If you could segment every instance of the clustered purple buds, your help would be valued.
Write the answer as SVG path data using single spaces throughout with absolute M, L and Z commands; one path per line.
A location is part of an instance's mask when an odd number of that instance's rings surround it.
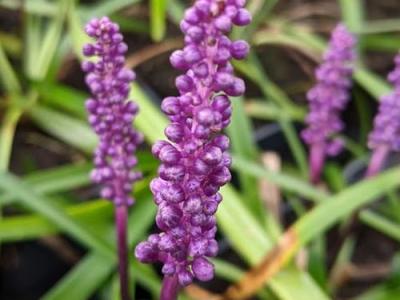
M 99 19 L 93 19 L 85 27 L 86 33 L 96 41 L 84 46 L 83 52 L 86 57 L 97 57 L 96 61 L 89 60 L 82 63 L 82 69 L 87 73 L 86 82 L 93 96 L 86 101 L 86 108 L 89 114 L 89 122 L 99 137 L 99 143 L 94 156 L 94 162 L 95 168 L 92 172 L 91 177 L 94 182 L 102 184 L 101 196 L 112 201 L 117 205 L 130 205 L 134 203 L 131 196 L 132 184 L 141 177 L 141 173 L 131 170 L 137 165 L 137 160 L 134 154 L 138 144 L 142 142 L 143 138 L 141 134 L 135 131 L 132 127 L 133 120 L 138 111 L 138 107 L 133 101 L 127 101 L 130 90 L 130 84 L 135 78 L 134 72 L 124 67 L 125 60 L 124 55 L 127 50 L 127 46 L 123 41 L 123 37 L 117 24 L 112 23 L 106 16 Z
M 390 94 L 382 96 L 379 107 L 379 111 L 374 120 L 374 126 L 373 130 L 370 134 L 368 144 L 369 148 L 375 150 L 379 147 L 383 146 L 393 151 L 400 151 L 400 54 L 398 54 L 395 59 L 395 69 L 388 75 L 388 79 L 395 89 Z
M 230 59 L 244 59 L 250 48 L 244 40 L 231 41 L 226 35 L 234 25 L 245 26 L 252 20 L 250 14 L 244 7 L 246 0 L 197 0 L 192 7 L 187 10 L 180 26 L 185 36 L 185 47 L 172 53 L 170 61 L 175 68 L 186 72 L 176 78 L 176 85 L 180 93 L 179 97 L 166 97 L 162 103 L 162 109 L 171 122 L 164 132 L 169 141 L 158 141 L 153 148 L 153 154 L 162 162 L 158 171 L 159 177 L 152 181 L 151 188 L 158 210 L 156 222 L 162 233 L 151 235 L 148 240 L 137 245 L 135 255 L 141 261 L 147 263 L 159 261 L 163 263 L 162 273 L 167 276 L 177 276 L 180 285 L 185 286 L 191 283 L 194 278 L 204 281 L 212 279 L 214 274 L 214 267 L 207 258 L 215 256 L 218 250 L 218 245 L 215 239 L 216 227 L 215 213 L 222 198 L 218 190 L 232 178 L 229 169 L 231 158 L 227 151 L 229 147 L 229 139 L 220 132 L 230 123 L 231 109 L 229 96 L 241 96 L 246 89 L 243 80 L 234 76 Z
M 317 84 L 309 91 L 307 95 L 310 111 L 306 119 L 308 127 L 302 132 L 302 136 L 305 142 L 310 145 L 319 145 L 324 149 L 323 152 L 328 155 L 337 155 L 342 148 L 342 141 L 334 136 L 343 129 L 344 125 L 340 117 L 340 113 L 345 109 L 349 98 L 349 89 L 352 83 L 351 79 L 355 57 L 355 53 L 354 49 L 356 41 L 355 37 L 348 31 L 344 25 L 339 24 L 334 30 L 327 50 L 324 55 L 324 61 L 316 71 Z

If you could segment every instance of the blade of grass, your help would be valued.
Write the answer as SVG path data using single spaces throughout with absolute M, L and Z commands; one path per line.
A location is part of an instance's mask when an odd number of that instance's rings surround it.
M 383 51 L 392 53 L 396 53 L 400 47 L 400 39 L 395 37 L 391 34 L 372 34 L 364 37 L 364 38 L 361 42 L 360 47 L 363 49 L 378 51 Z
M 107 276 L 111 271 L 114 266 L 113 261 L 105 260 L 101 254 L 95 253 L 90 253 L 83 258 L 76 267 L 75 267 L 63 277 L 61 281 L 56 284 L 52 289 L 43 296 L 43 300 L 65 300 L 69 299 L 84 300 L 88 299 L 91 295 L 98 287 L 101 284 L 105 281 Z
M 282 173 L 273 172 L 269 171 L 250 161 L 244 159 L 240 157 L 233 156 L 233 169 L 243 172 L 258 178 L 264 178 L 271 182 L 288 191 L 296 193 L 306 198 L 315 202 L 319 202 L 326 199 L 327 195 L 323 192 L 315 188 L 306 182 Z
M 185 8 L 182 3 L 178 0 L 169 0 L 168 3 L 167 10 L 170 17 L 175 24 L 179 24 L 182 19 L 184 12 Z
M 7 58 L 2 45 L 0 42 L 0 80 L 5 91 L 9 93 L 16 93 L 21 91 L 21 86 L 15 71 Z
M 251 101 L 246 101 L 245 106 L 245 110 L 248 115 L 254 118 L 256 118 L 269 121 L 270 119 L 275 121 L 281 119 L 281 110 L 276 105 L 259 100 L 249 100 Z M 295 112 L 289 111 L 287 115 L 290 120 L 299 122 L 303 122 L 305 115 L 305 110 L 299 110 Z
M 140 112 L 135 120 L 135 124 L 139 131 L 143 132 L 148 142 L 153 143 L 158 140 L 163 138 L 163 132 L 167 125 L 167 120 L 161 113 L 142 89 L 137 84 L 133 84 L 131 92 L 130 97 L 136 101 L 140 108 Z
M 0 240 L 3 242 L 13 242 L 30 239 L 36 239 L 44 236 L 56 234 L 60 232 L 60 228 L 46 218 L 39 215 L 25 215 L 21 216 L 3 218 L 0 222 Z M 87 228 L 100 224 L 112 216 L 112 207 L 111 203 L 103 200 L 97 200 L 81 204 L 76 204 L 65 208 L 65 213 L 76 222 Z
M 287 117 L 288 113 L 298 112 L 299 108 L 295 105 L 291 101 L 284 91 L 283 91 L 269 79 L 264 71 L 260 66 L 262 65 L 254 53 L 251 54 L 246 62 L 238 62 L 234 65 L 249 78 L 257 84 L 266 98 L 273 100 L 280 110 L 281 116 L 282 117 L 277 120 L 281 127 L 291 150 L 304 178 L 307 178 L 308 174 L 308 168 L 306 154 L 293 125 L 290 121 L 290 117 Z
M 385 172 L 374 178 L 365 180 L 350 187 L 344 190 L 340 193 L 329 198 L 309 213 L 296 222 L 294 226 L 299 235 L 302 244 L 306 243 L 312 239 L 316 235 L 321 233 L 343 217 L 360 207 L 372 201 L 378 197 L 389 191 L 398 185 L 398 180 L 396 180 L 400 174 L 400 168 L 395 168 Z M 315 225 L 319 223 L 319 227 Z
M 14 136 L 17 124 L 22 114 L 21 108 L 13 105 L 9 107 L 5 113 L 4 118 L 1 125 L 0 132 L 0 173 L 7 171 L 9 166 L 11 155 Z
M 23 182 L 13 175 L 7 173 L 3 174 L 0 174 L 0 188 L 13 195 L 27 207 L 32 210 L 40 214 L 61 228 L 83 244 L 88 246 L 93 249 L 100 252 L 104 257 L 113 258 L 114 256 L 112 248 L 107 245 L 103 240 L 89 232 L 64 213 L 64 212 L 54 205 L 44 197 L 39 195 L 30 188 L 30 186 Z
M 115 258 L 106 260 L 100 253 L 92 251 L 91 253 L 65 276 L 42 298 L 45 300 L 61 300 L 65 299 L 84 300 L 88 299 L 94 292 L 106 279 L 114 269 L 116 262 Z M 134 210 L 130 213 L 128 226 L 129 244 L 131 246 L 137 242 L 152 224 L 155 211 L 155 207 L 150 199 L 147 190 L 147 196 L 143 195 L 137 195 L 137 199 L 142 199 L 136 203 Z M 137 269 L 137 265 L 130 271 L 137 281 L 144 281 L 154 289 L 154 278 L 145 279 L 149 273 L 147 266 L 141 266 Z M 104 268 L 98 269 L 95 277 L 88 276 L 96 265 L 104 265 Z M 139 276 L 135 276 L 140 267 L 144 272 Z M 108 232 L 114 232 L 113 226 L 107 229 Z M 69 290 L 75 290 L 73 299 Z M 157 290 L 160 287 L 155 284 Z M 114 242 L 110 241 L 111 245 Z
M 46 194 L 65 191 L 80 187 L 88 184 L 90 180 L 88 175 L 91 168 L 91 164 L 84 164 L 80 165 L 68 165 L 46 170 L 41 170 L 25 176 L 21 179 L 26 183 L 37 193 Z M 15 200 L 14 194 L 10 193 L 0 194 L 0 203 L 7 204 Z
M 35 105 L 29 112 L 32 119 L 39 127 L 52 135 L 73 146 L 85 152 L 90 153 L 97 143 L 97 137 L 89 127 L 87 123 L 60 112 L 40 105 Z
M 81 91 L 65 85 L 49 83 L 44 83 L 34 85 L 40 96 L 41 104 L 48 106 L 52 108 L 70 113 L 73 116 L 86 120 L 86 112 L 84 106 L 84 102 L 89 96 L 85 93 Z
M 343 19 L 347 27 L 353 32 L 358 33 L 362 30 L 363 26 L 364 16 L 364 8 L 365 6 L 363 1 L 361 0 L 354 0 L 350 1 L 346 0 L 339 0 L 342 15 L 342 19 Z
M 253 137 L 253 131 L 249 120 L 244 111 L 243 99 L 239 98 L 240 99 L 233 99 L 232 104 L 232 108 L 233 112 L 230 126 L 227 129 L 231 142 L 232 153 L 239 156 L 244 157 L 249 160 L 254 161 L 258 161 L 258 152 Z M 263 223 L 265 219 L 265 214 L 258 190 L 258 183 L 254 178 L 243 172 L 239 172 L 238 174 L 243 195 L 246 200 L 247 198 L 246 204 L 255 217 Z
M 388 219 L 370 210 L 363 210 L 360 214 L 359 219 L 365 224 L 386 235 L 387 236 L 392 238 L 400 242 L 400 226 L 399 224 Z
M 217 218 L 219 225 L 230 240 L 234 248 L 240 253 L 242 257 L 252 265 L 256 265 L 260 260 L 266 251 L 272 248 L 272 241 L 255 221 L 251 215 L 243 205 L 234 189 L 230 187 L 223 187 L 222 193 L 225 200 L 221 204 L 217 214 Z M 283 300 L 306 300 L 313 299 L 326 300 L 328 299 L 311 278 L 308 274 L 295 269 L 282 271 L 277 277 L 272 279 L 269 284 L 273 291 Z M 300 286 L 307 286 L 304 292 L 299 293 Z M 244 239 L 250 241 L 247 244 Z
M 91 40 L 83 30 L 84 27 L 80 18 L 78 14 L 78 11 L 75 4 L 75 1 L 70 1 L 67 12 L 67 17 L 69 37 L 71 39 L 71 43 L 74 49 L 76 55 L 82 60 L 84 57 L 82 51 L 84 45 L 88 43 Z M 109 4 L 113 2 L 108 1 Z M 114 3 L 117 1 L 113 1 Z
M 164 0 L 150 0 L 150 8 L 151 22 L 150 26 L 151 30 L 151 36 L 154 41 L 158 41 L 162 40 L 165 35 L 166 27 L 166 1 Z
M 360 33 L 364 34 L 379 33 L 398 32 L 398 31 L 400 27 L 400 21 L 397 17 L 397 19 L 393 19 L 385 18 L 386 19 L 378 20 L 374 20 L 364 21 L 365 25 L 361 28 Z
M 47 29 L 41 41 L 41 46 L 37 57 L 32 57 L 33 61 L 34 59 L 32 73 L 29 74 L 31 79 L 40 80 L 44 78 L 49 70 L 50 64 L 56 52 L 58 46 L 61 39 L 64 20 L 66 15 L 67 7 L 69 1 L 58 1 L 58 10 L 56 15 L 51 19 L 49 23 L 46 27 Z
M 344 190 L 340 193 L 330 197 L 302 217 L 289 228 L 281 238 L 276 248 L 269 253 L 255 268 L 246 273 L 238 283 L 230 287 L 224 295 L 229 298 L 238 299 L 247 298 L 254 294 L 264 284 L 274 278 L 273 276 L 289 261 L 298 250 L 317 236 L 321 234 L 344 217 L 361 207 L 373 201 L 379 196 L 399 186 L 398 179 L 400 175 L 400 168 L 395 168 L 379 175 L 373 178 L 367 179 Z
M 295 25 L 289 25 L 285 24 L 284 29 L 279 23 L 279 21 L 273 21 L 272 24 L 278 26 L 278 32 L 261 31 L 256 34 L 253 41 L 254 45 L 268 44 L 270 42 L 271 34 L 275 44 L 288 45 L 288 43 L 308 56 L 315 58 L 319 58 L 325 47 L 325 43 L 316 35 Z M 359 84 L 370 94 L 377 99 L 382 95 L 391 90 L 391 89 L 387 82 L 375 74 L 361 66 L 356 66 L 354 77 Z M 282 42 L 283 39 L 286 42 Z
M 142 0 L 115 0 L 111 1 L 107 0 L 103 0 L 99 3 L 94 4 L 96 5 L 91 5 L 83 6 L 80 10 L 81 15 L 84 16 L 84 19 L 87 20 L 93 17 L 97 17 L 106 16 L 116 12 L 128 6 L 129 6 L 142 2 Z

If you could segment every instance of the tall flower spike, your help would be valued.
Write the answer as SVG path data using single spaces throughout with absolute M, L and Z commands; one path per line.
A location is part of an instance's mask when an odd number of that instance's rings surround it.
M 395 69 L 388 75 L 388 79 L 395 89 L 389 94 L 381 97 L 381 100 L 379 106 L 379 110 L 374 120 L 374 127 L 369 136 L 368 147 L 373 151 L 370 163 L 367 172 L 366 176 L 372 176 L 379 172 L 386 158 L 390 151 L 400 151 L 400 54 L 398 54 L 395 59 Z
M 323 63 L 317 68 L 316 73 L 317 84 L 308 92 L 307 97 L 309 104 L 310 111 L 305 121 L 308 126 L 302 133 L 302 138 L 310 147 L 310 180 L 315 183 L 319 181 L 322 168 L 326 155 L 335 156 L 341 151 L 343 145 L 341 140 L 333 136 L 343 129 L 344 125 L 340 118 L 340 114 L 345 108 L 349 99 L 349 89 L 351 86 L 351 79 L 355 57 L 355 53 L 354 49 L 356 41 L 355 37 L 348 31 L 344 25 L 340 24 L 333 30 L 329 46 L 323 57 Z
M 123 37 L 117 24 L 112 23 L 106 16 L 99 19 L 92 19 L 85 27 L 86 32 L 95 42 L 84 46 L 83 52 L 86 57 L 94 57 L 98 59 L 82 62 L 82 68 L 86 75 L 86 82 L 93 96 L 86 101 L 86 108 L 89 115 L 88 120 L 100 140 L 94 155 L 94 163 L 95 169 L 91 172 L 91 177 L 94 182 L 102 185 L 101 196 L 112 201 L 117 206 L 115 210 L 119 257 L 119 268 L 121 283 L 121 292 L 123 300 L 129 299 L 128 285 L 126 232 L 127 214 L 127 207 L 135 202 L 130 196 L 133 183 L 141 177 L 141 173 L 131 170 L 138 164 L 134 153 L 138 145 L 143 139 L 142 135 L 135 131 L 132 127 L 133 120 L 138 111 L 138 106 L 133 102 L 127 100 L 130 89 L 130 84 L 135 78 L 134 72 L 124 67 L 125 60 L 124 55 L 127 50 L 127 45 L 123 41 Z
M 185 35 L 185 47 L 172 53 L 170 61 L 175 68 L 186 72 L 176 78 L 176 85 L 180 93 L 179 97 L 166 97 L 162 103 L 162 109 L 171 122 L 164 132 L 169 141 L 158 141 L 153 148 L 153 154 L 162 162 L 158 171 L 159 177 L 152 181 L 151 187 L 158 210 L 156 222 L 162 233 L 151 235 L 148 240 L 139 244 L 136 249 L 136 257 L 141 261 L 147 263 L 159 261 L 163 263 L 162 271 L 165 276 L 161 299 L 173 299 L 172 292 L 178 285 L 187 286 L 195 278 L 204 282 L 213 278 L 214 268 L 207 258 L 215 256 L 218 250 L 218 245 L 215 239 L 216 227 L 215 213 L 222 198 L 217 191 L 232 178 L 229 170 L 231 159 L 227 151 L 229 147 L 229 139 L 220 132 L 230 123 L 231 109 L 229 96 L 239 96 L 244 93 L 245 87 L 243 80 L 234 76 L 230 59 L 244 59 L 250 47 L 244 40 L 232 41 L 226 36 L 234 25 L 243 26 L 250 22 L 251 16 L 244 7 L 246 1 L 236 0 L 197 0 L 192 7 L 186 10 L 184 19 L 179 26 Z

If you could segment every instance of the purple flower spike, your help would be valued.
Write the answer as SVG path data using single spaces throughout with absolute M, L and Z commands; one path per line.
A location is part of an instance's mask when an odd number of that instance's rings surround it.
M 222 198 L 218 192 L 221 186 L 230 181 L 231 177 L 229 169 L 231 159 L 227 151 L 229 147 L 229 139 L 220 132 L 230 123 L 231 109 L 230 96 L 239 96 L 244 93 L 245 87 L 243 80 L 234 76 L 230 59 L 244 59 L 250 48 L 245 41 L 231 41 L 226 35 L 234 25 L 243 26 L 250 22 L 252 16 L 243 8 L 246 1 L 229 0 L 225 1 L 215 0 L 197 0 L 192 7 L 187 10 L 180 26 L 185 35 L 185 47 L 172 53 L 170 61 L 174 67 L 186 72 L 176 78 L 176 85 L 180 93 L 178 97 L 168 97 L 163 100 L 162 109 L 171 122 L 164 132 L 169 141 L 160 141 L 153 146 L 153 154 L 162 162 L 158 171 L 159 177 L 152 181 L 151 187 L 158 210 L 156 221 L 162 233 L 150 236 L 148 240 L 139 244 L 136 249 L 136 257 L 144 263 L 159 261 L 164 264 L 162 271 L 165 276 L 162 299 L 172 299 L 170 285 L 177 279 L 180 286 L 186 286 L 196 278 L 202 281 L 212 280 L 214 273 L 214 267 L 206 257 L 215 257 L 219 249 L 215 239 L 216 227 L 215 213 Z
M 344 25 L 340 24 L 333 31 L 328 48 L 323 57 L 323 62 L 316 71 L 317 84 L 308 92 L 307 96 L 309 103 L 310 111 L 305 121 L 308 126 L 302 133 L 302 138 L 310 147 L 311 181 L 315 183 L 319 181 L 320 175 L 326 155 L 335 156 L 340 152 L 342 147 L 342 141 L 334 136 L 343 129 L 344 125 L 340 118 L 340 114 L 345 108 L 349 99 L 349 89 L 351 86 L 351 79 L 355 57 L 355 53 L 354 49 L 356 41 L 355 37 L 348 31 Z
M 137 105 L 133 102 L 127 100 L 130 89 L 130 84 L 135 78 L 134 72 L 124 67 L 125 60 L 124 55 L 127 50 L 127 45 L 123 41 L 123 37 L 117 24 L 112 23 L 106 16 L 100 19 L 92 19 L 85 27 L 86 33 L 96 41 L 83 47 L 83 54 L 88 57 L 96 57 L 95 61 L 90 60 L 82 62 L 82 68 L 86 75 L 86 82 L 92 94 L 91 98 L 86 101 L 86 108 L 89 115 L 88 120 L 94 130 L 99 137 L 99 143 L 94 155 L 94 162 L 95 168 L 92 172 L 91 177 L 94 182 L 102 185 L 101 196 L 112 201 L 116 206 L 115 213 L 117 233 L 121 298 L 125 300 L 129 299 L 127 256 L 127 207 L 135 202 L 130 195 L 133 183 L 142 177 L 140 173 L 132 170 L 137 165 L 137 160 L 134 154 L 138 144 L 142 142 L 143 137 L 132 128 L 132 123 L 138 111 Z
M 89 122 L 99 137 L 99 144 L 95 152 L 94 161 L 95 168 L 91 175 L 93 181 L 103 185 L 101 196 L 112 201 L 117 205 L 133 205 L 133 200 L 130 195 L 133 183 L 141 177 L 140 173 L 131 170 L 136 166 L 137 160 L 134 154 L 138 144 L 143 140 L 142 135 L 136 132 L 132 127 L 133 120 L 138 111 L 138 107 L 134 102 L 126 100 L 130 91 L 130 84 L 135 78 L 134 72 L 124 67 L 125 60 L 124 55 L 127 50 L 126 44 L 122 42 L 123 37 L 119 31 L 118 25 L 111 22 L 106 16 L 100 19 L 93 19 L 87 24 L 85 29 L 87 34 L 96 40 L 95 43 L 85 45 L 83 51 L 86 57 L 97 56 L 97 61 L 83 61 L 82 68 L 87 73 L 86 82 L 92 94 L 92 98 L 86 100 L 86 107 L 89 114 Z
M 367 176 L 372 176 L 379 172 L 386 158 L 390 151 L 400 151 L 400 54 L 398 54 L 395 59 L 395 68 L 388 76 L 389 82 L 394 86 L 394 90 L 390 94 L 382 96 L 380 101 L 379 110 L 374 120 L 374 127 L 369 136 L 368 146 L 373 152 L 367 173 Z

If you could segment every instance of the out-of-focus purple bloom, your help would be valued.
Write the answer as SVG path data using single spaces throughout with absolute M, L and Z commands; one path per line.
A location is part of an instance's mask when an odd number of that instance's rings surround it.
M 337 155 L 340 151 L 342 147 L 342 141 L 334 136 L 343 129 L 344 125 L 340 117 L 341 112 L 345 109 L 349 98 L 349 89 L 351 85 L 351 79 L 355 57 L 355 53 L 354 49 L 356 41 L 355 37 L 348 31 L 344 25 L 340 24 L 333 30 L 329 46 L 323 57 L 324 61 L 316 71 L 317 84 L 309 91 L 307 95 L 310 111 L 306 119 L 307 128 L 301 133 L 304 140 L 311 148 L 311 164 L 311 173 L 312 181 L 318 181 L 325 156 L 328 155 Z
M 375 175 L 381 168 L 387 155 L 391 151 L 400 151 L 400 54 L 398 54 L 395 59 L 395 68 L 388 76 L 389 82 L 394 86 L 394 90 L 389 94 L 381 97 L 379 106 L 379 110 L 374 120 L 374 126 L 372 131 L 369 136 L 368 146 L 373 152 L 367 173 L 367 176 Z
M 164 132 L 169 141 L 158 141 L 153 148 L 153 154 L 162 162 L 158 171 L 159 177 L 152 181 L 151 187 L 158 210 L 156 222 L 162 233 L 151 235 L 148 240 L 137 245 L 135 254 L 139 260 L 146 263 L 160 261 L 164 264 L 162 270 L 167 277 L 176 278 L 181 286 L 189 285 L 194 277 L 202 281 L 213 279 L 214 268 L 207 258 L 215 256 L 218 250 L 218 245 L 215 239 L 216 227 L 215 213 L 222 198 L 218 192 L 220 187 L 230 181 L 231 177 L 229 169 L 231 159 L 227 151 L 229 147 L 229 139 L 220 132 L 230 123 L 231 109 L 229 96 L 239 96 L 244 93 L 245 87 L 243 80 L 234 76 L 229 59 L 243 59 L 249 51 L 249 45 L 244 41 L 231 41 L 226 35 L 234 25 L 243 26 L 250 22 L 252 16 L 243 8 L 246 1 L 232 0 L 223 1 L 215 0 L 197 0 L 192 7 L 187 10 L 180 26 L 185 35 L 185 47 L 172 53 L 170 61 L 174 67 L 186 72 L 176 78 L 176 85 L 180 93 L 179 97 L 168 97 L 163 100 L 162 109 L 169 118 L 171 122 Z
M 382 96 L 379 105 L 379 110 L 374 120 L 374 127 L 369 136 L 368 147 L 373 150 L 384 145 L 393 151 L 400 151 L 400 54 L 395 57 L 395 68 L 388 76 L 388 80 L 394 85 L 394 91 L 387 95 Z
M 134 72 L 124 67 L 125 60 L 124 55 L 127 50 L 127 46 L 123 41 L 123 37 L 117 24 L 112 23 L 106 16 L 99 19 L 93 19 L 85 26 L 86 33 L 96 41 L 84 46 L 83 52 L 86 57 L 97 57 L 97 60 L 89 60 L 82 63 L 82 68 L 86 73 L 86 82 L 92 94 L 91 98 L 86 101 L 86 108 L 89 114 L 89 122 L 99 137 L 99 143 L 94 156 L 94 163 L 95 167 L 91 175 L 92 180 L 103 185 L 101 196 L 112 201 L 117 205 L 130 205 L 134 202 L 130 195 L 133 182 L 141 177 L 140 173 L 132 170 L 138 164 L 134 153 L 138 144 L 143 140 L 142 135 L 135 131 L 132 127 L 133 120 L 138 111 L 138 106 L 133 102 L 127 100 L 130 89 L 130 84 L 135 78 Z

